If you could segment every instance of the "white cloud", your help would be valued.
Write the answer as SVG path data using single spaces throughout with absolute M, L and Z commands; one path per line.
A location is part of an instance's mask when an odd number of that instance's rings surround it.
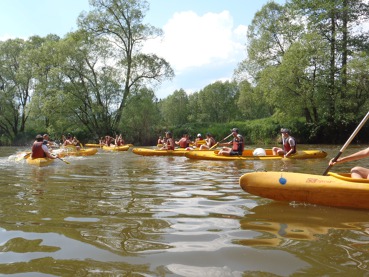
M 151 41 L 146 44 L 144 50 L 146 52 L 153 52 L 166 59 L 173 67 L 178 76 L 185 71 L 198 67 L 214 64 L 218 66 L 224 63 L 229 63 L 235 61 L 240 62 L 243 58 L 245 54 L 246 26 L 234 26 L 232 17 L 228 11 L 224 11 L 220 13 L 207 13 L 201 16 L 191 11 L 175 13 L 172 17 L 163 27 L 164 34 L 163 38 Z

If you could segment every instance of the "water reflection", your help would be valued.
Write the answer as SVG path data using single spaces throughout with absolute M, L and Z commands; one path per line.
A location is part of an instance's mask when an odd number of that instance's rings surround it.
M 284 249 L 289 252 L 294 254 L 304 260 L 308 260 L 314 257 L 320 257 L 320 261 L 314 258 L 314 263 L 319 267 L 324 267 L 330 263 L 331 256 L 334 252 L 334 258 L 344 261 L 350 261 L 351 266 L 348 272 L 353 270 L 357 272 L 363 270 L 369 274 L 369 271 L 366 265 L 369 254 L 369 224 L 368 219 L 369 213 L 365 211 L 324 207 L 292 203 L 285 203 L 272 201 L 266 204 L 259 205 L 251 209 L 247 215 L 240 221 L 240 227 L 244 230 L 251 231 L 246 238 L 234 241 L 234 243 L 248 246 L 268 249 L 271 247 L 279 249 Z M 308 248 L 309 253 L 305 252 Z
M 363 211 L 356 211 L 343 209 L 323 208 L 318 206 L 310 205 L 277 202 L 273 201 L 267 204 L 256 206 L 249 211 L 251 212 L 239 221 L 242 229 L 255 231 L 256 237 L 237 242 L 244 245 L 263 246 L 280 246 L 288 240 L 318 240 L 319 236 L 328 234 L 330 230 L 346 229 L 353 230 L 360 230 L 365 229 L 368 224 L 368 213 Z M 337 213 L 341 219 L 337 222 Z

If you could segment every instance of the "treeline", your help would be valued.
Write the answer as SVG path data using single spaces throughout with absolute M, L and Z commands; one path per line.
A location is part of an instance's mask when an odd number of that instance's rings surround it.
M 0 143 L 4 145 L 28 143 L 37 133 L 49 132 L 55 140 L 63 134 L 72 133 L 84 142 L 95 142 L 102 136 L 122 133 L 125 141 L 143 145 L 154 145 L 158 136 L 170 129 L 179 138 L 184 132 L 192 134 L 211 132 L 219 139 L 228 135 L 230 127 L 238 127 L 245 136 L 248 144 L 274 143 L 279 136 L 278 132 L 281 127 L 289 127 L 301 143 L 339 143 L 346 140 L 369 109 L 369 52 L 368 30 L 364 29 L 369 17 L 369 8 L 366 1 L 352 0 L 292 0 L 283 5 L 270 2 L 256 13 L 247 33 L 247 57 L 235 70 L 234 80 L 210 84 L 196 93 L 188 94 L 182 89 L 178 89 L 165 99 L 157 99 L 152 86 L 174 76 L 171 66 L 162 58 L 141 51 L 143 44 L 151 38 L 161 35 L 161 30 L 142 22 L 149 7 L 147 2 L 142 0 L 95 0 L 90 2 L 93 9 L 88 13 L 82 13 L 78 19 L 78 30 L 61 38 L 55 35 L 43 37 L 35 36 L 26 40 L 14 39 L 0 42 Z M 369 132 L 366 126 L 356 139 L 364 141 Z

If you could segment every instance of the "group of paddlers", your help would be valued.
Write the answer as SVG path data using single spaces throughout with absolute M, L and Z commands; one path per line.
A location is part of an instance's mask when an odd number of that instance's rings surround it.
M 232 133 L 217 143 L 212 134 L 207 133 L 205 139 L 203 139 L 201 134 L 199 133 L 194 141 L 190 141 L 190 137 L 187 133 L 183 134 L 182 138 L 177 141 L 174 140 L 171 132 L 166 132 L 164 137 L 159 137 L 158 141 L 158 145 L 163 146 L 159 149 L 168 150 L 174 150 L 176 147 L 191 150 L 191 145 L 201 150 L 210 150 L 218 146 L 224 146 L 218 153 L 218 155 L 242 155 L 245 145 L 243 136 L 239 132 L 238 128 L 232 128 L 231 131 Z M 277 147 L 273 147 L 273 155 L 283 155 L 286 157 L 295 153 L 296 153 L 296 142 L 294 138 L 290 134 L 290 130 L 282 127 L 281 131 L 283 148 Z M 222 142 L 232 136 L 234 136 L 232 140 L 228 142 Z
M 121 146 L 125 144 L 123 137 L 122 139 L 122 134 L 118 135 L 117 134 L 115 138 L 114 138 L 108 135 L 105 136 L 100 139 L 99 144 L 102 146 Z

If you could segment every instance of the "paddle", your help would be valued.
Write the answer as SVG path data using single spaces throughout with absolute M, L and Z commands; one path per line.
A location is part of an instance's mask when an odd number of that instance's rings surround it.
M 17 162 L 23 160 L 23 159 L 27 159 L 31 154 L 31 152 L 26 152 L 28 153 L 23 153 L 22 156 L 17 157 L 16 160 Z
M 356 135 L 360 130 L 364 124 L 365 124 L 369 117 L 369 111 L 354 131 L 346 142 L 340 150 L 338 154 L 334 158 L 332 161 L 333 162 L 337 161 L 337 160 L 343 152 L 351 142 Z M 327 175 L 327 174 L 333 165 L 329 165 L 325 171 L 324 171 L 323 175 Z
M 217 147 L 219 143 L 227 139 L 234 134 L 232 132 L 231 134 L 224 138 L 220 141 L 218 142 L 210 148 L 208 149 L 211 150 L 216 147 Z
M 59 157 L 55 157 L 58 159 L 62 161 L 67 164 L 69 164 L 71 163 Z

